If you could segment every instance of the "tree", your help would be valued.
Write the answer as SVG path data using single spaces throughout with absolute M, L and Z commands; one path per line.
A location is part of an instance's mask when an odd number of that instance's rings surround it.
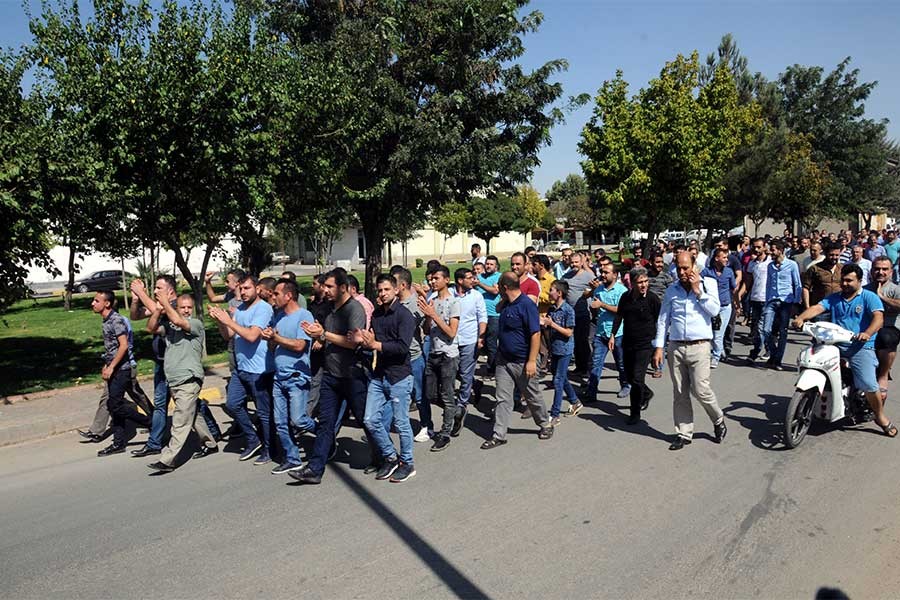
M 596 207 L 610 209 L 619 222 L 626 222 L 647 233 L 650 241 L 663 228 L 689 222 L 712 224 L 728 216 L 722 210 L 723 178 L 738 147 L 753 134 L 759 120 L 757 107 L 740 105 L 736 87 L 727 67 L 719 66 L 706 86 L 700 87 L 698 58 L 695 52 L 689 59 L 679 55 L 662 69 L 659 76 L 632 98 L 628 98 L 628 86 L 619 70 L 614 80 L 605 82 L 598 94 L 593 115 L 583 130 L 579 149 L 585 157 L 582 166 L 588 185 L 596 194 Z
M 458 202 L 450 202 L 439 207 L 435 211 L 432 217 L 433 225 L 435 230 L 443 235 L 443 248 L 441 258 L 446 249 L 446 242 L 449 237 L 453 237 L 461 231 L 465 231 L 467 227 L 469 219 L 469 213 L 466 205 Z
M 563 109 L 551 108 L 563 89 L 549 79 L 567 66 L 563 60 L 551 61 L 529 73 L 515 62 L 524 52 L 522 36 L 537 29 L 543 17 L 538 13 L 519 13 L 528 1 L 484 2 L 477 0 L 428 0 L 420 2 L 279 2 L 278 9 L 285 36 L 324 48 L 322 55 L 336 65 L 336 72 L 349 74 L 353 83 L 343 88 L 350 99 L 334 105 L 344 111 L 343 128 L 332 136 L 332 143 L 343 148 L 346 167 L 341 169 L 347 201 L 354 207 L 364 231 L 366 243 L 367 292 L 371 290 L 380 265 L 386 230 L 386 216 L 392 211 L 425 214 L 447 202 L 466 202 L 474 193 L 498 185 L 507 187 L 527 179 L 537 162 L 537 152 L 549 139 L 549 129 L 563 117 Z
M 469 221 L 468 229 L 472 231 L 475 236 L 485 241 L 486 247 L 486 254 L 490 254 L 491 239 L 498 237 L 501 232 L 513 230 L 516 224 L 517 212 L 521 207 L 512 196 L 502 192 L 489 196 L 474 196 L 468 201 Z
M 13 303 L 29 294 L 27 282 L 28 267 L 33 265 L 56 272 L 48 255 L 50 240 L 46 226 L 49 215 L 39 184 L 41 167 L 39 154 L 41 107 L 34 99 L 23 97 L 21 82 L 28 63 L 24 56 L 0 51 L 0 127 L 0 313 Z
M 546 229 L 553 226 L 554 222 L 547 208 L 546 204 L 536 189 L 532 185 L 523 184 L 518 187 L 515 199 L 519 207 L 516 213 L 517 217 L 514 222 L 512 229 L 523 234 L 527 234 L 537 229 Z

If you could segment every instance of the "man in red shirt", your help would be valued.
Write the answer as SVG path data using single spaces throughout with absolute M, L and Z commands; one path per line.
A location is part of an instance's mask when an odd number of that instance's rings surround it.
M 530 264 L 526 256 L 523 252 L 515 252 L 511 258 L 511 268 L 519 278 L 520 291 L 531 299 L 537 304 L 540 294 L 540 285 L 538 281 L 529 271 Z

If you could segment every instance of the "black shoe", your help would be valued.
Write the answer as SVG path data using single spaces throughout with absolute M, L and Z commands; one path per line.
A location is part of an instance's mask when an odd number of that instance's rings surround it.
M 131 451 L 132 457 L 139 458 L 148 456 L 161 454 L 161 449 L 150 448 L 146 443 L 144 446 L 137 450 Z
M 322 476 L 316 474 L 307 466 L 298 471 L 289 471 L 288 474 L 291 478 L 302 483 L 314 485 L 320 484 Z
M 692 443 L 692 440 L 678 436 L 676 438 L 669 447 L 669 450 L 679 450 Z
M 148 468 L 161 472 L 171 472 L 175 470 L 175 468 L 160 461 L 158 462 L 152 463 L 148 465 L 147 464 Z
M 219 452 L 218 446 L 209 447 L 204 445 L 196 452 L 192 455 L 192 459 L 199 459 Z
M 271 474 L 276 475 L 302 470 L 303 464 L 286 461 L 285 462 L 277 466 L 271 470 Z
M 506 444 L 508 440 L 502 440 L 497 438 L 493 438 L 485 442 L 479 447 L 483 450 L 492 449 Z
M 382 467 L 384 463 L 380 461 L 378 462 L 372 462 L 364 468 L 363 473 L 367 475 L 378 472 Z
M 395 457 L 390 460 L 386 460 L 378 471 L 375 478 L 377 480 L 385 480 L 390 478 L 398 468 L 400 464 L 399 458 Z
M 726 436 L 727 432 L 727 427 L 724 418 L 721 422 L 715 425 L 715 441 L 717 444 L 722 442 Z
M 435 441 L 433 445 L 430 449 L 430 451 L 435 452 L 439 452 L 445 449 L 450 443 L 450 438 L 446 436 L 442 435 L 436 435 Z
M 630 426 L 634 426 L 640 422 L 640 417 L 635 416 L 631 416 L 627 419 L 626 424 Z
M 99 442 L 102 438 L 102 436 L 93 433 L 89 430 L 84 430 L 78 429 L 77 433 L 87 440 L 94 443 Z
M 648 407 L 650 402 L 654 396 L 654 391 L 645 388 L 647 393 L 641 405 L 641 411 L 646 411 Z
M 784 366 L 780 363 L 773 363 L 770 365 L 773 370 L 781 372 L 785 370 Z
M 538 436 L 540 440 L 547 440 L 553 437 L 554 429 L 552 426 L 548 425 L 549 426 L 541 427 L 539 431 Z
M 107 456 L 115 454 L 123 453 L 127 450 L 125 445 L 117 445 L 114 443 L 97 452 L 97 456 Z
M 467 415 L 468 409 L 466 405 L 458 407 L 458 408 L 450 434 L 451 437 L 458 437 L 464 424 L 465 419 Z
M 401 463 L 390 478 L 390 482 L 397 483 L 401 483 L 416 475 L 415 467 L 411 464 Z

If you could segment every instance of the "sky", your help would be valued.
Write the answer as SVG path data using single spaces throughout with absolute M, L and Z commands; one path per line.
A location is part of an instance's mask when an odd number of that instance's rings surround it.
M 860 81 L 879 82 L 865 106 L 868 118 L 889 119 L 889 137 L 900 141 L 900 17 L 900 4 L 897 0 L 880 2 L 819 0 L 811 1 L 718 0 L 676 1 L 533 0 L 529 9 L 542 11 L 545 21 L 538 31 L 525 37 L 526 52 L 520 61 L 529 69 L 560 57 L 570 62 L 568 71 L 558 76 L 566 97 L 582 93 L 595 94 L 605 80 L 612 79 L 620 68 L 633 94 L 659 73 L 664 63 L 680 53 L 687 55 L 697 49 L 703 61 L 708 53 L 715 51 L 723 34 L 732 33 L 752 72 L 759 72 L 773 80 L 789 65 L 822 66 L 828 72 L 847 56 L 852 57 L 851 66 L 860 70 Z M 542 194 L 569 173 L 580 173 L 580 156 L 577 149 L 581 128 L 591 116 L 592 102 L 567 116 L 567 121 L 552 130 L 552 144 L 542 150 L 532 183 Z M 0 47 L 17 47 L 30 39 L 21 0 L 0 0 Z M 40 3 L 29 0 L 36 13 Z

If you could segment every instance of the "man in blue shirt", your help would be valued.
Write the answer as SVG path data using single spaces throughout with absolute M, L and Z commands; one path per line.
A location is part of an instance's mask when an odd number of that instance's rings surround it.
M 540 319 L 536 304 L 520 291 L 518 275 L 512 272 L 506 272 L 500 277 L 499 288 L 506 302 L 500 316 L 496 378 L 496 398 L 495 421 L 492 438 L 481 445 L 481 449 L 491 449 L 507 443 L 506 436 L 514 405 L 514 390 L 518 390 L 527 405 L 536 424 L 540 426 L 539 439 L 550 439 L 553 434 L 546 407 L 542 398 L 537 373 L 537 359 L 540 346 Z
M 888 437 L 897 437 L 898 430 L 885 414 L 876 374 L 877 360 L 874 349 L 876 337 L 884 322 L 884 305 L 876 293 L 862 288 L 862 272 L 858 265 L 848 264 L 841 268 L 841 292 L 828 295 L 816 305 L 812 306 L 797 317 L 792 324 L 799 329 L 803 323 L 827 311 L 831 311 L 831 322 L 857 334 L 851 344 L 838 344 L 841 356 L 849 361 L 855 388 L 865 393 L 868 402 L 875 416 L 875 421 Z
M 458 375 L 460 382 L 457 402 L 458 408 L 450 434 L 452 438 L 458 436 L 464 423 L 467 412 L 467 406 L 472 394 L 478 351 L 482 346 L 487 326 L 486 305 L 482 295 L 474 289 L 476 279 L 472 271 L 466 267 L 455 270 L 456 293 L 460 307 L 460 318 L 457 333 L 457 342 L 459 349 L 459 358 Z
M 690 252 L 683 251 L 678 253 L 675 262 L 679 281 L 668 288 L 662 301 L 656 328 L 655 348 L 652 363 L 657 367 L 662 364 L 664 344 L 668 333 L 668 360 L 673 386 L 674 397 L 673 408 L 676 436 L 669 450 L 680 450 L 691 443 L 694 428 L 691 394 L 696 395 L 714 426 L 716 443 L 722 443 L 727 432 L 724 415 L 710 386 L 710 344 L 713 334 L 711 319 L 720 312 L 720 304 L 714 279 L 701 277 Z
M 272 374 L 267 358 L 268 346 L 261 332 L 270 325 L 273 315 L 272 307 L 260 298 L 257 291 L 258 278 L 246 274 L 239 284 L 239 290 L 242 303 L 237 309 L 233 317 L 228 312 L 214 305 L 209 306 L 209 314 L 217 323 L 220 332 L 226 340 L 234 339 L 236 367 L 227 386 L 226 406 L 246 438 L 246 446 L 238 460 L 246 461 L 259 454 L 253 464 L 264 465 L 271 461 L 271 398 L 270 394 Z M 258 436 L 247 411 L 246 404 L 248 396 L 254 400 L 263 436 Z
M 719 361 L 723 358 L 724 350 L 724 344 L 727 328 L 732 316 L 732 299 L 737 286 L 737 281 L 734 271 L 729 265 L 729 254 L 727 250 L 716 246 L 711 261 L 711 266 L 704 269 L 701 275 L 705 278 L 711 278 L 717 281 L 717 291 L 720 302 L 720 310 L 719 315 L 720 321 L 719 328 L 713 331 L 710 369 L 718 368 Z
M 796 304 L 802 303 L 802 284 L 797 263 L 785 256 L 784 241 L 774 239 L 770 245 L 771 261 L 767 268 L 766 291 L 766 300 L 763 308 L 760 332 L 761 343 L 769 355 L 767 366 L 779 371 L 783 370 L 782 362 L 787 342 L 787 328 Z
M 273 414 L 276 432 L 285 454 L 283 462 L 272 470 L 272 474 L 280 474 L 299 470 L 302 466 L 298 448 L 291 435 L 290 424 L 300 430 L 315 431 L 315 422 L 307 415 L 307 405 L 311 382 L 310 353 L 312 341 L 301 326 L 302 322 L 312 324 L 315 320 L 311 312 L 299 306 L 299 289 L 293 281 L 285 280 L 277 283 L 272 296 L 277 312 L 270 327 L 263 330 L 262 336 L 268 343 L 274 359 Z
M 549 296 L 552 304 L 546 316 L 541 319 L 541 323 L 550 333 L 550 370 L 553 375 L 554 397 L 550 412 L 551 425 L 555 427 L 558 423 L 564 392 L 570 404 L 570 414 L 574 416 L 579 412 L 582 406 L 568 377 L 568 369 L 574 350 L 575 311 L 566 301 L 568 293 L 568 283 L 563 280 L 556 280 L 551 285 Z
M 618 308 L 619 299 L 629 290 L 618 280 L 618 274 L 611 262 L 603 262 L 600 274 L 600 284 L 594 290 L 590 307 L 597 311 L 596 330 L 593 345 L 593 362 L 589 377 L 587 391 L 582 401 L 591 402 L 596 401 L 597 391 L 607 355 L 609 351 L 608 346 L 610 340 L 613 336 L 612 327 Z M 623 327 L 616 333 L 613 354 L 620 386 L 617 398 L 624 398 L 630 395 L 631 388 L 627 381 L 623 360 L 622 343 Z
M 489 375 L 493 375 L 496 367 L 497 341 L 499 322 L 499 314 L 497 310 L 497 306 L 500 300 L 498 284 L 501 275 L 498 273 L 499 261 L 495 255 L 489 255 L 484 264 L 485 270 L 483 274 L 478 275 L 474 283 L 476 289 L 482 294 L 485 304 L 487 319 L 487 324 L 485 332 L 483 345 L 487 359 L 487 370 Z

